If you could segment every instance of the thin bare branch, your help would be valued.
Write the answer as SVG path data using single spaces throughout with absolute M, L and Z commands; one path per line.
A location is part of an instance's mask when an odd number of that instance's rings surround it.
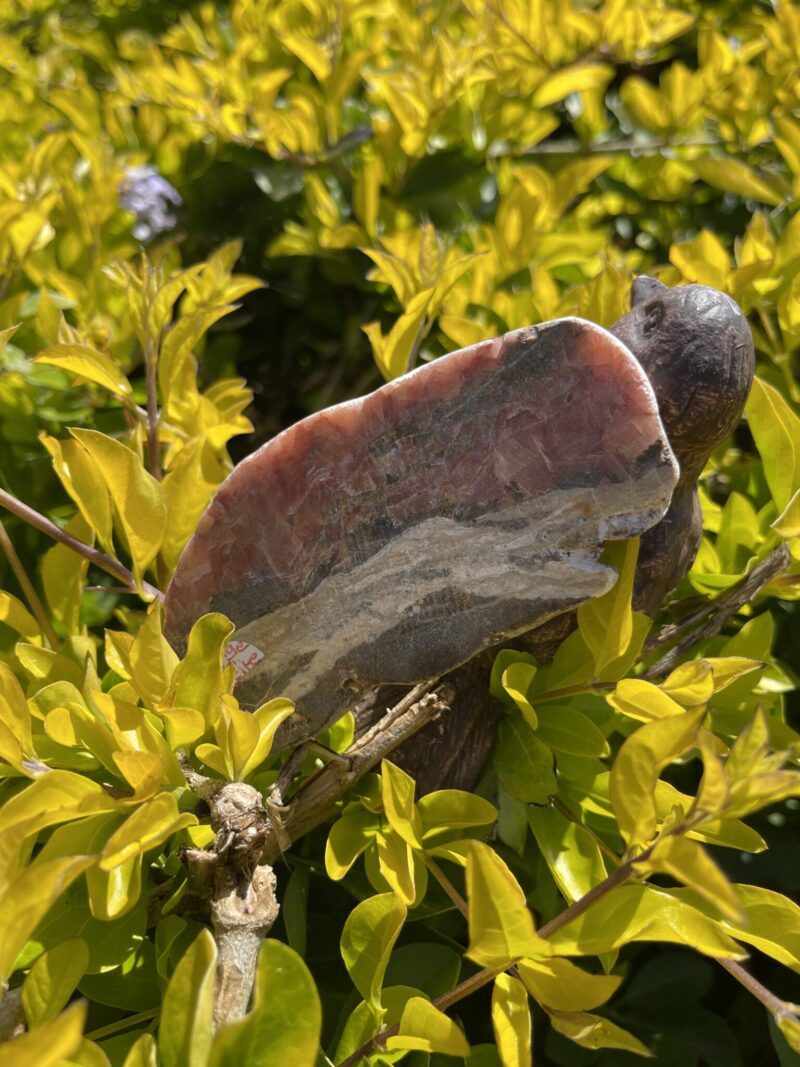
M 0 547 L 4 553 L 35 619 L 52 649 L 56 650 L 60 649 L 60 642 L 52 627 L 49 617 L 35 588 L 30 580 L 24 567 L 5 528 L 4 524 L 0 520 Z
M 103 570 L 120 580 L 132 591 L 136 591 L 136 583 L 132 572 L 121 563 L 95 548 L 80 541 L 64 531 L 49 519 L 4 490 L 0 489 L 0 506 L 14 514 L 53 539 L 67 546 Z M 164 593 L 148 583 L 143 581 L 142 585 L 144 593 L 156 600 L 163 601 Z
M 745 604 L 749 603 L 770 580 L 789 566 L 791 557 L 787 543 L 782 543 L 749 573 L 733 586 L 703 608 L 679 623 L 663 628 L 646 651 L 654 651 L 667 645 L 679 637 L 676 646 L 651 665 L 641 676 L 647 680 L 662 676 L 674 668 L 689 649 L 701 641 L 719 633 L 727 620 L 737 613 Z
M 430 692 L 438 681 L 434 679 L 416 686 L 377 723 L 352 745 L 346 754 L 347 762 L 334 761 L 325 767 L 301 788 L 288 806 L 279 826 L 268 827 L 260 862 L 272 864 L 289 845 L 321 824 L 332 814 L 336 802 L 350 787 L 379 763 L 383 758 L 432 720 L 448 710 L 452 694 L 449 686 L 440 686 L 436 692 Z

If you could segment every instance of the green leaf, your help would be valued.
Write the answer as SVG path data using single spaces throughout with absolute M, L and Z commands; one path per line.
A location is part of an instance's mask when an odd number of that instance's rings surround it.
M 3 1067 L 62 1067 L 63 1062 L 76 1052 L 81 1043 L 86 1013 L 86 1004 L 82 1002 L 71 1006 L 57 1018 L 44 1023 L 30 1032 L 0 1046 L 2 1050 Z
M 62 625 L 68 634 L 79 631 L 82 594 L 89 566 L 89 560 L 64 544 L 56 544 L 44 553 L 41 564 L 42 583 L 48 607 L 54 620 Z M 66 532 L 85 544 L 94 545 L 94 530 L 79 510 L 65 527 Z M 109 535 L 110 531 L 110 514 L 109 510 Z
M 710 918 L 680 897 L 681 890 L 669 891 L 642 884 L 623 885 L 604 895 L 582 914 L 551 935 L 549 939 L 554 956 L 586 955 L 593 956 L 612 951 L 632 941 L 661 941 L 685 945 L 706 955 L 742 959 L 745 951 L 725 932 L 721 922 Z
M 47 914 L 57 899 L 79 875 L 92 864 L 92 857 L 69 856 L 47 862 L 40 862 L 26 868 L 13 879 L 0 897 L 0 929 L 4 932 L 0 942 L 0 982 L 5 982 L 12 972 L 19 953 L 40 922 Z
M 724 916 L 719 920 L 720 926 L 738 940 L 744 941 L 800 974 L 800 906 L 785 896 L 767 888 L 739 883 L 733 886 L 738 901 L 744 913 L 744 917 L 740 922 Z M 713 904 L 694 888 L 669 890 L 672 896 L 691 905 L 705 914 L 716 918 L 716 909 Z
M 546 1009 L 567 1012 L 578 1012 L 593 1009 L 607 1002 L 620 986 L 623 978 L 612 975 L 599 975 L 588 973 L 566 959 L 554 957 L 547 960 L 523 960 L 518 963 L 519 975 L 531 996 Z
M 777 519 L 771 524 L 771 528 L 783 538 L 789 538 L 800 537 L 800 487 L 798 489 Z
M 385 814 L 393 830 L 412 848 L 421 848 L 422 824 L 414 802 L 415 780 L 388 760 L 384 759 L 381 765 L 381 778 L 382 796 Z
M 380 818 L 375 814 L 360 806 L 352 811 L 348 811 L 334 823 L 329 833 L 326 845 L 325 858 L 326 873 L 332 880 L 337 881 L 344 877 L 357 859 L 374 839 L 380 827 Z
M 596 840 L 588 830 L 568 819 L 555 808 L 529 808 L 527 813 L 529 822 L 541 854 L 547 863 L 562 894 L 571 903 L 583 896 L 606 878 L 607 873 L 601 852 Z
M 158 1049 L 162 1067 L 207 1067 L 212 1041 L 212 1019 L 217 960 L 217 948 L 210 930 L 203 930 L 183 956 L 175 969 L 164 995 L 158 1030 Z
M 609 745 L 602 733 L 588 716 L 577 710 L 565 705 L 545 704 L 539 706 L 537 736 L 555 751 L 586 758 L 608 756 L 610 751 Z
M 33 965 L 23 984 L 22 1000 L 28 1027 L 33 1028 L 48 1020 L 56 1017 L 66 1005 L 87 969 L 89 962 L 89 953 L 86 943 L 79 939 L 70 939 L 59 944 L 41 955 Z
M 345 1024 L 336 1049 L 334 1060 L 337 1064 L 350 1056 L 376 1033 L 375 1017 L 366 1001 L 361 1001 L 350 1014 Z M 411 998 L 420 996 L 420 990 L 414 987 L 399 984 L 384 987 L 382 994 L 385 1011 L 383 1026 L 398 1025 L 406 1004 Z M 402 1054 L 392 1054 L 390 1062 L 402 1058 Z
M 377 834 L 376 839 L 378 867 L 382 876 L 407 907 L 413 907 L 418 897 L 415 874 L 415 857 L 414 852 L 404 839 L 390 827 L 386 827 L 383 831 Z
M 158 1067 L 156 1039 L 149 1033 L 143 1033 L 134 1043 L 129 1050 L 122 1067 Z
M 54 469 L 65 490 L 77 506 L 87 525 L 97 533 L 98 539 L 105 550 L 113 555 L 113 516 L 111 496 L 98 468 L 84 448 L 75 440 L 60 441 L 42 432 L 38 437 L 51 456 Z
M 170 683 L 174 671 L 180 660 L 162 633 L 161 606 L 155 602 L 150 608 L 144 621 L 135 635 L 128 653 L 128 665 L 130 677 L 136 691 L 146 703 L 156 704 L 164 695 Z
M 623 679 L 618 682 L 614 691 L 606 696 L 608 704 L 627 717 L 643 722 L 647 722 L 674 717 L 683 714 L 684 708 L 660 688 L 652 683 L 639 679 Z
M 721 190 L 749 199 L 755 199 L 773 206 L 781 206 L 789 192 L 788 187 L 784 187 L 777 175 L 762 173 L 734 158 L 706 158 L 692 161 L 691 165 L 701 179 Z
M 539 804 L 546 804 L 551 796 L 557 792 L 553 754 L 549 747 L 539 739 L 521 715 L 510 714 L 501 721 L 498 733 L 498 743 L 494 758 L 494 765 L 501 782 L 510 794 L 523 802 Z
M 632 1034 L 606 1019 L 586 1012 L 572 1013 L 550 1012 L 550 1021 L 555 1030 L 581 1046 L 592 1049 L 606 1048 L 619 1049 L 646 1057 L 652 1057 L 653 1053 Z
M 191 708 L 202 712 L 207 723 L 213 726 L 219 715 L 220 697 L 232 688 L 233 670 L 223 666 L 223 656 L 226 644 L 234 629 L 233 624 L 223 615 L 211 613 L 203 616 L 194 623 L 189 635 L 186 655 L 174 671 L 169 703 L 176 707 Z
M 426 318 L 435 289 L 429 287 L 416 294 L 411 300 L 403 314 L 398 318 L 387 335 L 382 335 L 379 323 L 371 323 L 363 327 L 372 345 L 375 359 L 379 369 L 388 382 L 412 369 L 415 344 L 424 331 Z
M 160 483 L 147 472 L 138 456 L 130 449 L 118 441 L 94 430 L 73 428 L 71 434 L 92 460 L 106 485 L 128 550 L 131 556 L 133 572 L 137 583 L 141 584 L 144 573 L 158 553 L 165 533 L 167 516 L 163 492 Z
M 678 716 L 657 720 L 641 726 L 624 742 L 617 755 L 610 777 L 610 796 L 620 832 L 629 847 L 648 843 L 656 831 L 657 821 L 655 798 L 656 783 L 663 769 L 693 746 L 705 714 L 705 709 L 701 707 Z
M 131 393 L 130 383 L 111 357 L 86 346 L 74 344 L 55 344 L 45 349 L 34 358 L 32 362 L 54 366 L 101 386 L 121 398 L 128 398 Z
M 428 793 L 418 801 L 416 807 L 420 818 L 423 844 L 431 844 L 441 839 L 442 835 L 449 833 L 459 833 L 465 829 L 492 826 L 496 820 L 498 815 L 496 807 L 484 798 L 469 792 L 453 789 L 447 789 Z
M 634 577 L 639 547 L 639 538 L 633 538 L 626 541 L 607 543 L 600 560 L 617 570 L 618 576 L 616 583 L 607 593 L 578 605 L 577 616 L 579 629 L 594 658 L 594 673 L 598 678 L 608 665 L 624 655 L 633 638 L 633 615 L 631 601 Z
M 535 91 L 533 101 L 536 108 L 543 108 L 562 100 L 571 94 L 591 90 L 604 89 L 614 75 L 614 67 L 609 64 L 580 61 L 551 73 L 541 82 Z
M 0 592 L 0 621 L 30 642 L 42 639 L 38 623 L 20 600 L 8 592 Z
M 412 997 L 406 1003 L 400 1021 L 398 1035 L 390 1037 L 385 1041 L 387 1049 L 419 1050 L 430 1053 L 436 1052 L 448 1055 L 466 1057 L 470 1056 L 470 1047 L 458 1025 L 423 997 Z
M 538 725 L 537 714 L 527 697 L 529 688 L 532 683 L 537 670 L 536 666 L 518 659 L 508 664 L 503 671 L 501 677 L 501 684 L 503 692 L 510 698 L 520 711 L 526 722 L 532 729 L 536 729 Z M 500 653 L 498 660 L 504 654 Z
M 551 953 L 550 944 L 536 935 L 533 917 L 527 905 L 523 891 L 506 864 L 488 845 L 473 841 L 470 846 L 467 858 L 466 877 L 469 933 L 470 939 L 467 955 L 482 967 L 505 969 L 512 961 L 525 957 L 548 957 Z
M 497 1048 L 503 1067 L 532 1067 L 532 1045 L 531 1018 L 526 988 L 519 979 L 503 972 L 495 979 L 492 996 L 491 1013 L 494 1032 Z
M 800 487 L 800 419 L 777 389 L 756 376 L 745 411 L 749 426 L 763 463 L 764 474 L 779 514 L 786 509 L 795 493 Z
M 319 996 L 311 974 L 300 956 L 291 947 L 269 938 L 261 946 L 256 970 L 252 1009 L 243 1019 L 223 1025 L 214 1039 L 209 1067 L 244 1067 L 249 1064 L 290 1064 L 294 1067 L 314 1067 L 318 1055 L 322 1016 Z
M 101 870 L 108 871 L 161 844 L 169 836 L 186 826 L 195 825 L 198 821 L 194 814 L 187 812 L 179 812 L 175 796 L 169 792 L 162 792 L 139 806 L 109 839 L 104 848 L 99 865 Z
M 386 893 L 364 900 L 353 909 L 345 922 L 341 939 L 341 952 L 346 967 L 354 984 L 379 1021 L 382 1015 L 381 990 L 383 979 L 392 949 L 406 919 L 407 909 L 394 893 Z

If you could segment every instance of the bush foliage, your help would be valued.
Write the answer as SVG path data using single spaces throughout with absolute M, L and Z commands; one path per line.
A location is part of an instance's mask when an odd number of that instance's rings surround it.
M 3 490 L 117 564 L 112 576 L 18 517 L 6 518 L 0 620 L 0 978 L 27 1031 L 0 1046 L 8 1067 L 205 1067 L 396 1062 L 516 1067 L 536 1063 L 612 1065 L 653 1053 L 658 1064 L 798 1063 L 800 1024 L 789 1003 L 800 967 L 799 879 L 791 832 L 798 829 L 797 601 L 800 596 L 800 214 L 800 7 L 787 3 L 536 0 L 238 0 L 228 5 L 6 0 L 0 47 L 0 453 Z M 204 507 L 237 457 L 296 416 L 368 389 L 444 352 L 527 324 L 575 313 L 607 326 L 626 310 L 630 279 L 645 271 L 672 285 L 698 281 L 731 293 L 750 317 L 759 365 L 744 425 L 712 457 L 699 484 L 706 528 L 697 561 L 658 619 L 697 634 L 669 670 L 652 672 L 662 631 L 629 604 L 636 543 L 610 550 L 621 577 L 612 591 L 578 611 L 578 626 L 546 667 L 512 651 L 497 656 L 491 691 L 507 708 L 493 757 L 475 793 L 447 790 L 416 798 L 413 781 L 388 758 L 341 799 L 326 826 L 292 844 L 276 864 L 281 915 L 260 953 L 251 1012 L 211 1033 L 217 948 L 207 917 L 189 907 L 185 850 L 211 848 L 216 836 L 190 770 L 268 793 L 289 753 L 273 752 L 274 731 L 292 707 L 279 698 L 250 715 L 239 709 L 223 651 L 233 628 L 219 615 L 199 620 L 181 661 L 162 636 L 158 599 Z M 785 541 L 793 562 L 757 589 L 713 637 L 701 625 Z M 328 746 L 344 753 L 354 738 L 350 713 L 325 734 Z M 749 952 L 757 1000 L 729 979 Z M 326 760 L 307 756 L 304 780 Z M 563 912 L 591 892 L 592 907 Z

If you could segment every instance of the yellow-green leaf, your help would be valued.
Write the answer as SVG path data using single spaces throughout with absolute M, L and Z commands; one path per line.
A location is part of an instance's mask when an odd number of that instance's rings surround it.
M 300 956 L 290 946 L 269 938 L 262 945 L 257 963 L 252 1008 L 244 1018 L 223 1026 L 215 1037 L 208 1067 L 246 1067 L 249 1063 L 286 1064 L 295 1067 L 314 1067 L 318 1055 L 322 1017 L 320 999 L 311 974 Z
M 636 730 L 622 745 L 613 766 L 610 779 L 610 796 L 620 832 L 629 847 L 648 843 L 656 831 L 657 821 L 655 798 L 655 787 L 662 770 L 686 751 L 693 746 L 705 714 L 705 709 L 701 707 L 676 716 L 647 723 Z
M 557 790 L 553 754 L 550 748 L 539 739 L 521 715 L 512 712 L 502 720 L 498 733 L 498 743 L 494 761 L 495 769 L 503 785 L 511 795 L 526 803 L 545 804 Z
M 779 513 L 783 513 L 800 487 L 800 419 L 779 391 L 762 379 L 755 377 L 746 409 L 748 423 L 763 463 L 764 474 Z
M 2 1053 L 3 1067 L 59 1067 L 77 1051 L 81 1043 L 87 1007 L 85 1002 L 79 1002 L 71 1006 L 58 1017 L 45 1023 L 26 1034 L 0 1046 Z
M 217 949 L 211 931 L 204 929 L 181 958 L 173 973 L 163 999 L 158 1030 L 158 1049 L 162 1067 L 207 1067 L 212 1040 L 212 1018 L 217 959 Z
M 353 811 L 348 811 L 334 823 L 329 833 L 326 845 L 325 858 L 326 872 L 331 880 L 340 880 L 350 869 L 356 860 L 374 839 L 380 825 L 379 816 L 360 806 Z
M 132 559 L 134 576 L 140 584 L 145 571 L 155 558 L 160 548 L 166 528 L 167 512 L 161 485 L 145 469 L 139 457 L 122 443 L 106 435 L 90 429 L 71 429 L 72 435 L 94 463 L 106 486 L 114 506 L 115 513 Z
M 579 62 L 549 74 L 540 84 L 534 93 L 533 102 L 537 108 L 542 108 L 558 102 L 573 93 L 605 88 L 615 72 L 611 64 L 586 62 Z
M 584 971 L 568 960 L 555 957 L 547 960 L 521 960 L 518 965 L 519 975 L 531 996 L 545 1008 L 566 1012 L 586 1011 L 597 1007 L 609 1000 L 621 984 L 623 978 L 613 975 L 597 975 Z
M 550 955 L 550 944 L 536 935 L 533 917 L 527 905 L 523 891 L 506 864 L 489 846 L 479 842 L 471 842 L 467 859 L 466 878 L 470 943 L 466 954 L 481 966 L 504 969 L 514 960 L 525 957 L 546 957 Z
M 130 1048 L 122 1067 L 158 1067 L 157 1048 L 155 1038 L 150 1033 L 143 1033 Z
M 607 703 L 623 714 L 638 721 L 646 722 L 678 716 L 684 713 L 684 708 L 654 684 L 640 679 L 622 679 L 617 684 L 614 692 L 606 696 Z
M 502 1067 L 531 1067 L 532 1062 L 531 1031 L 531 1018 L 526 987 L 519 979 L 509 974 L 504 973 L 497 976 L 493 987 L 491 1010 L 493 1028 L 498 1052 Z
M 408 774 L 385 758 L 381 765 L 381 782 L 383 803 L 386 816 L 393 830 L 412 848 L 421 848 L 422 824 L 414 802 L 415 782 Z
M 233 680 L 233 669 L 223 666 L 223 656 L 226 644 L 234 629 L 233 624 L 223 615 L 210 613 L 197 620 L 190 631 L 186 655 L 175 669 L 172 680 L 170 704 L 180 707 L 193 708 L 202 712 L 207 723 L 212 726 L 220 715 L 221 695 L 230 691 Z
M 646 1057 L 652 1057 L 653 1053 L 632 1034 L 607 1019 L 584 1012 L 572 1013 L 550 1012 L 550 1021 L 555 1030 L 581 1046 L 592 1049 L 606 1048 L 619 1049 Z
M 618 579 L 608 593 L 579 605 L 577 615 L 579 629 L 594 658 L 594 673 L 598 678 L 606 667 L 625 653 L 633 638 L 633 615 L 631 602 L 633 583 L 639 547 L 639 538 L 633 538 L 626 541 L 613 541 L 606 544 L 601 560 L 618 572 Z
M 636 865 L 637 870 L 644 874 L 652 872 L 666 874 L 680 882 L 695 889 L 715 906 L 721 914 L 736 921 L 742 919 L 742 908 L 735 891 L 719 867 L 699 843 L 677 835 L 666 835 L 657 841 L 646 861 Z
M 60 441 L 42 432 L 38 437 L 51 456 L 54 469 L 65 490 L 77 506 L 86 523 L 95 531 L 101 544 L 109 553 L 113 554 L 113 513 L 110 493 L 100 472 L 90 456 L 77 441 L 71 440 Z
M 459 832 L 466 828 L 491 826 L 497 820 L 497 809 L 493 804 L 476 794 L 454 789 L 448 789 L 428 793 L 420 799 L 416 806 L 421 822 L 423 840 L 426 844 L 436 842 L 444 833 Z
M 679 896 L 682 891 L 669 891 L 642 884 L 628 884 L 619 887 L 602 897 L 583 913 L 550 936 L 549 940 L 554 956 L 593 956 L 612 951 L 630 942 L 641 941 L 661 941 L 685 945 L 706 955 L 740 959 L 745 955 L 744 950 L 725 931 L 721 922 L 711 918 Z
M 93 862 L 93 857 L 77 856 L 68 856 L 51 861 L 37 863 L 24 869 L 12 879 L 0 897 L 0 929 L 4 932 L 0 941 L 0 982 L 7 982 L 19 953 L 40 922 L 46 915 L 62 892 Z
M 404 839 L 391 828 L 387 827 L 376 835 L 377 857 L 380 872 L 391 888 L 407 907 L 413 907 L 418 894 L 416 885 L 414 852 Z
M 380 1021 L 382 1010 L 380 994 L 386 969 L 392 949 L 405 921 L 407 909 L 394 893 L 385 893 L 364 900 L 353 909 L 345 922 L 341 939 L 341 952 L 346 967 L 354 984 L 376 1017 Z
M 121 398 L 127 398 L 131 393 L 130 383 L 111 357 L 89 347 L 75 344 L 55 344 L 45 349 L 34 358 L 33 362 L 54 366 L 101 386 Z
M 531 807 L 527 810 L 528 820 L 540 851 L 548 865 L 561 892 L 570 903 L 580 898 L 605 879 L 607 873 L 602 854 L 596 840 L 587 828 L 568 819 L 556 808 Z
M 457 1024 L 427 1000 L 421 997 L 412 997 L 406 1003 L 400 1021 L 398 1035 L 387 1038 L 386 1045 L 387 1049 L 417 1050 L 430 1053 L 439 1053 L 452 1056 L 468 1057 L 470 1053 L 470 1046 Z
M 89 951 L 85 941 L 78 939 L 70 939 L 57 944 L 38 958 L 25 979 L 22 990 L 22 1001 L 28 1026 L 32 1028 L 58 1015 L 68 1002 L 89 964 Z
M 147 801 L 133 811 L 126 821 L 109 839 L 104 849 L 99 865 L 101 870 L 108 871 L 161 844 L 173 833 L 181 828 L 198 823 L 196 816 L 188 812 L 179 812 L 176 799 L 172 793 L 164 792 Z

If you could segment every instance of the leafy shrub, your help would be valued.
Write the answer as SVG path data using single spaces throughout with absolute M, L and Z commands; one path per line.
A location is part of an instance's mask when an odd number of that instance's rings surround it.
M 791 4 L 500 1 L 418 5 L 399 0 L 288 0 L 164 6 L 10 0 L 0 41 L 0 467 L 9 519 L 1 534 L 8 591 L 0 594 L 0 951 L 4 1063 L 191 1067 L 293 1062 L 423 1062 L 529 1063 L 531 1009 L 538 1063 L 612 1065 L 652 1049 L 659 1064 L 794 1061 L 800 1038 L 790 979 L 800 968 L 793 840 L 798 808 L 796 706 L 800 429 L 795 361 L 800 343 L 800 8 Z M 695 565 L 654 626 L 629 605 L 635 542 L 611 550 L 621 578 L 613 591 L 585 607 L 549 666 L 507 651 L 497 657 L 491 691 L 507 708 L 493 759 L 475 794 L 449 790 L 415 798 L 413 781 L 388 758 L 344 790 L 360 756 L 350 714 L 325 734 L 330 750 L 351 753 L 351 765 L 307 753 L 286 813 L 274 801 L 289 754 L 271 751 L 275 729 L 292 708 L 277 699 L 250 716 L 239 709 L 223 654 L 232 628 L 220 615 L 198 621 L 182 661 L 162 637 L 158 599 L 200 514 L 245 444 L 251 394 L 233 367 L 249 374 L 258 435 L 451 349 L 536 321 L 574 313 L 607 325 L 625 311 L 630 278 L 649 270 L 671 285 L 695 280 L 730 292 L 750 317 L 759 371 L 742 429 L 714 453 L 700 481 L 706 532 Z M 270 897 L 274 864 L 280 913 L 261 916 L 247 936 L 260 949 L 251 1012 L 212 1031 L 215 968 L 230 948 L 225 921 L 209 917 L 224 895 L 203 882 L 204 863 L 225 859 L 256 825 L 263 865 L 245 872 L 250 892 Z M 248 785 L 256 822 L 232 829 L 219 814 L 220 784 Z M 313 778 L 336 804 L 294 834 Z

